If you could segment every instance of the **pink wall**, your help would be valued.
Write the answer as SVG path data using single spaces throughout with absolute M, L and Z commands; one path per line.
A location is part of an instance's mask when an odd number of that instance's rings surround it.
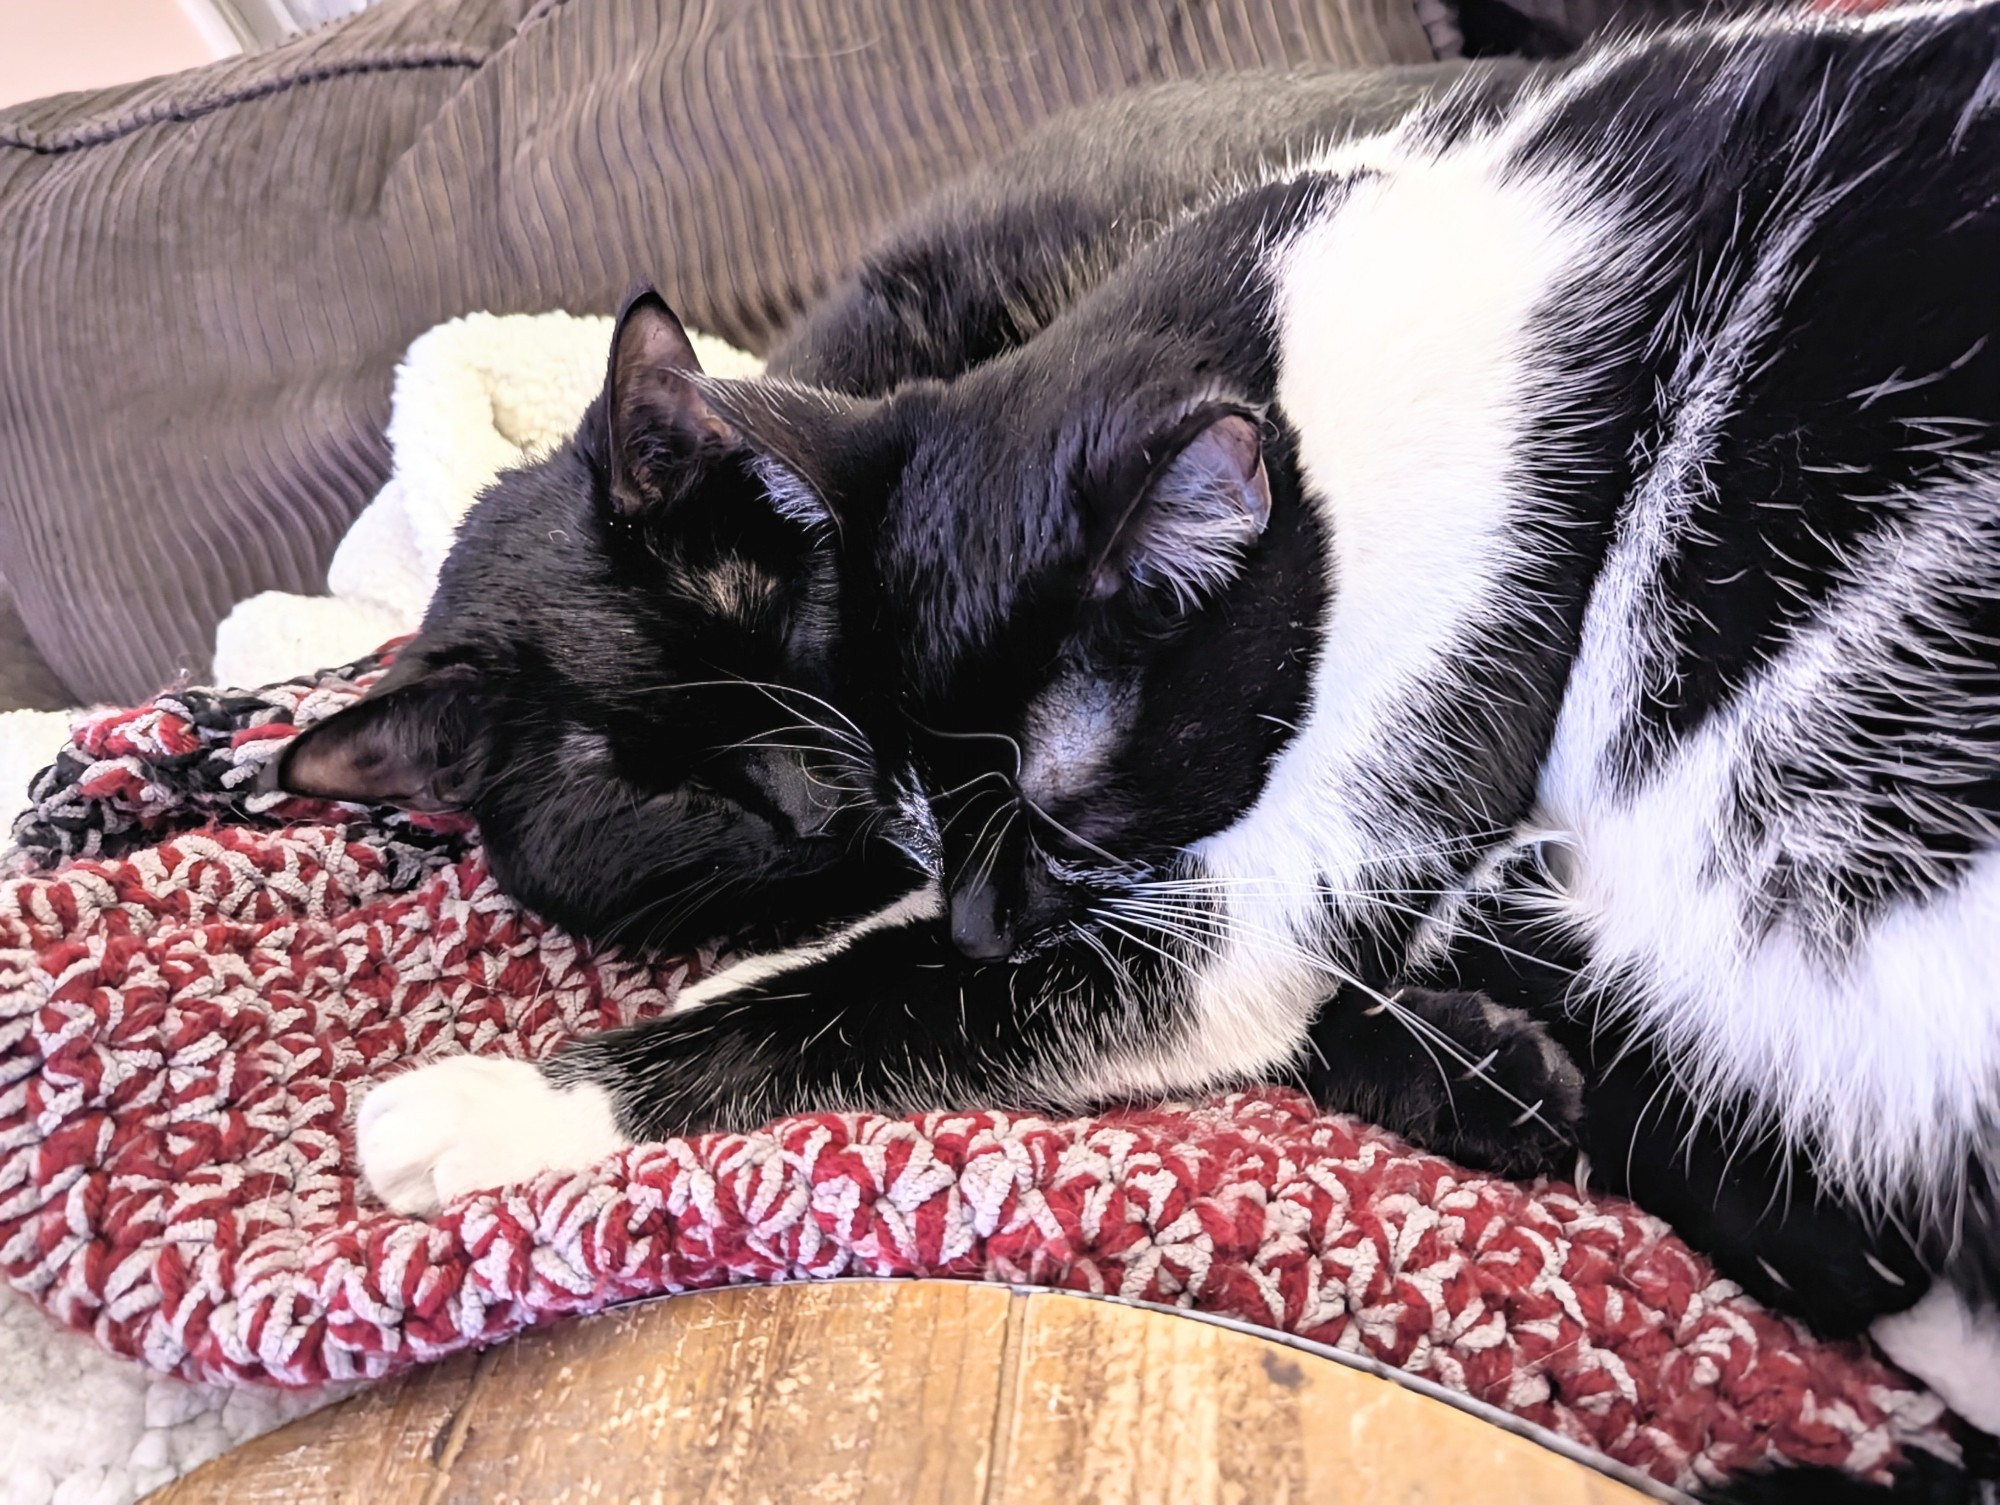
M 108 86 L 194 66 L 236 51 L 219 20 L 197 25 L 200 0 L 184 6 L 181 0 L 0 0 L 0 106 L 57 92 Z

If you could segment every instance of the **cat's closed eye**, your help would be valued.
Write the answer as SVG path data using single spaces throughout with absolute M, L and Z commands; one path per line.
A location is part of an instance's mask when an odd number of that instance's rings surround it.
M 286 789 L 323 798 L 473 813 L 497 878 L 516 897 L 579 934 L 644 950 L 677 950 L 724 936 L 766 941 L 874 908 L 919 880 L 894 821 L 876 813 L 877 770 L 869 746 L 829 698 L 837 621 L 828 525 L 794 489 L 774 494 L 772 464 L 711 401 L 690 343 L 667 307 L 649 293 L 628 305 L 613 340 L 605 390 L 572 443 L 542 461 L 502 476 L 467 518 L 421 632 L 368 698 L 297 738 L 274 772 Z

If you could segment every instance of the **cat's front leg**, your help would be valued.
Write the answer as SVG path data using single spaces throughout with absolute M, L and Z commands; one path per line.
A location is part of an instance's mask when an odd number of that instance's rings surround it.
M 618 1127 L 609 1094 L 585 1082 L 556 1086 L 541 1068 L 527 1061 L 461 1054 L 429 1063 L 387 1080 L 366 1093 L 356 1119 L 356 1148 L 363 1176 L 377 1197 L 395 1211 L 426 1216 L 463 1193 L 525 1181 L 550 1169 L 580 1170 L 626 1147 L 631 1141 Z
M 1326 1003 L 1312 1033 L 1313 1056 L 1306 1073 L 1308 1088 L 1324 1106 L 1359 1114 L 1430 1149 L 1475 1167 L 1522 1177 L 1571 1169 L 1585 1079 L 1571 1057 L 1541 1024 L 1524 1011 L 1499 1005 L 1483 993 L 1404 986 L 1379 993 L 1347 988 Z
M 1107 981 L 1073 971 L 1096 963 L 1095 954 L 983 966 L 967 963 L 952 948 L 941 921 L 932 917 L 849 934 L 836 945 L 745 963 L 690 990 L 696 1006 L 641 1024 L 575 1040 L 542 1066 L 459 1056 L 423 1067 L 378 1087 L 362 1105 L 358 1141 L 364 1174 L 375 1192 L 398 1211 L 428 1213 L 463 1192 L 516 1182 L 550 1169 L 581 1169 L 630 1143 L 707 1130 L 747 1130 L 787 1113 L 824 1110 L 907 1112 L 977 1103 L 1047 1104 L 1062 1099 L 1063 1066 L 1102 1046 L 1091 1019 L 1070 1014 L 1061 1003 Z

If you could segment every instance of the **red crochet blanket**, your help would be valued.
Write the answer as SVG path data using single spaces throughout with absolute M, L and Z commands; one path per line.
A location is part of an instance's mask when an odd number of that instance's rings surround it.
M 760 1132 L 641 1145 L 591 1170 L 464 1198 L 431 1223 L 387 1214 L 357 1182 L 350 1118 L 361 1091 L 416 1059 L 456 1050 L 543 1056 L 566 1036 L 667 1009 L 691 962 L 646 966 L 593 950 L 525 914 L 497 890 L 464 827 L 246 793 L 279 740 L 357 695 L 380 661 L 251 694 L 190 690 L 87 720 L 37 786 L 0 899 L 0 1263 L 16 1288 L 114 1351 L 193 1378 L 297 1384 L 394 1371 L 607 1302 L 728 1282 L 919 1274 L 1045 1284 L 1220 1312 L 1383 1360 L 1514 1412 L 1685 1487 L 1767 1459 L 1802 1460 L 1880 1475 L 1911 1444 L 1949 1452 L 1940 1404 L 1856 1345 L 1821 1344 L 1740 1294 L 1654 1220 L 1624 1202 L 1473 1174 L 1284 1090 L 1250 1092 L 1063 1121 L 985 1109 L 901 1119 L 827 1114 L 786 1119 Z

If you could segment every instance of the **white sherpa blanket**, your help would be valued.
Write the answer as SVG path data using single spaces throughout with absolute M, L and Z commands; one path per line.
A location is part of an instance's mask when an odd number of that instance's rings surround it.
M 612 320 L 563 314 L 496 316 L 481 313 L 442 324 L 414 341 L 396 375 L 390 426 L 393 475 L 356 521 L 335 554 L 323 597 L 266 592 L 239 604 L 218 628 L 212 681 L 253 687 L 353 659 L 418 626 L 459 520 L 498 471 L 536 456 L 569 434 L 603 381 Z M 114 1358 L 82 1336 L 61 1330 L 0 1283 L 0 1505 L 125 1505 L 230 1447 L 337 1396 L 192 1385 Z M 0 846 L 33 774 L 52 760 L 68 733 L 69 713 L 0 712 Z M 705 369 L 722 376 L 753 375 L 761 368 L 753 357 L 698 334 L 692 337 Z

